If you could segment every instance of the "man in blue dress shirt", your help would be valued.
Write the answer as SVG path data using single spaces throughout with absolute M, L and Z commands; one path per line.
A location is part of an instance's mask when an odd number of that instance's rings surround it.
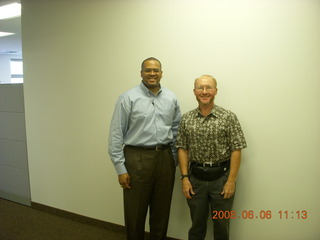
M 180 110 L 176 96 L 169 90 L 160 86 L 160 81 L 162 77 L 162 66 L 158 59 L 151 57 L 143 61 L 141 67 L 141 73 L 142 81 L 140 85 L 126 92 L 120 96 L 116 104 L 110 128 L 109 137 L 109 147 L 108 152 L 118 175 L 118 180 L 123 190 L 124 200 L 125 223 L 128 240 L 143 240 L 146 216 L 149 207 L 150 239 L 155 240 L 165 239 L 168 225 L 172 195 L 175 177 L 175 171 L 177 162 L 176 157 L 175 140 L 181 115 Z

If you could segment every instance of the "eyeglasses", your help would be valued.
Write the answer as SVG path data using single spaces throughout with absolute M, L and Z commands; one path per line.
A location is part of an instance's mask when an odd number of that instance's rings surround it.
M 200 87 L 196 87 L 195 90 L 199 92 L 201 92 L 205 90 L 209 92 L 212 92 L 215 88 L 211 86 L 198 86 Z
M 144 71 L 142 72 L 151 73 L 151 72 L 158 73 L 162 71 L 158 68 L 146 68 L 142 70 Z

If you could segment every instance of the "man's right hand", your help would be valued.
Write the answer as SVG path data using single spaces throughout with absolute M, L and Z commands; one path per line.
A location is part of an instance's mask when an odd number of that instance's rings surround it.
M 123 173 L 125 174 L 118 175 L 118 180 L 122 188 L 131 188 L 130 183 L 130 177 L 128 173 Z
M 193 190 L 192 185 L 189 180 L 189 178 L 183 178 L 182 181 L 182 190 L 184 195 L 187 199 L 191 199 L 194 194 Z

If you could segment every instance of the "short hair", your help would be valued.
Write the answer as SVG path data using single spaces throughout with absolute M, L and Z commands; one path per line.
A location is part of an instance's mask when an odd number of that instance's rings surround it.
M 199 77 L 195 79 L 194 84 L 194 88 L 196 88 L 196 84 L 198 79 L 202 77 L 207 77 L 212 79 L 215 85 L 216 88 L 217 86 L 217 80 L 211 75 L 205 74 L 203 75 L 202 75 Z
M 159 62 L 160 66 L 160 70 L 162 70 L 162 64 L 161 63 L 157 58 L 153 57 L 150 57 L 146 59 L 142 62 L 141 66 L 141 70 L 143 70 L 144 66 L 144 64 L 145 62 L 150 60 L 154 60 L 158 62 Z

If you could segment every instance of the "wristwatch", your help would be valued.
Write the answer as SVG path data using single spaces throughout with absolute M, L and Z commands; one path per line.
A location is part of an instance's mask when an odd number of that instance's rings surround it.
M 180 176 L 180 180 L 181 180 L 186 177 L 189 178 L 189 175 L 182 175 Z

